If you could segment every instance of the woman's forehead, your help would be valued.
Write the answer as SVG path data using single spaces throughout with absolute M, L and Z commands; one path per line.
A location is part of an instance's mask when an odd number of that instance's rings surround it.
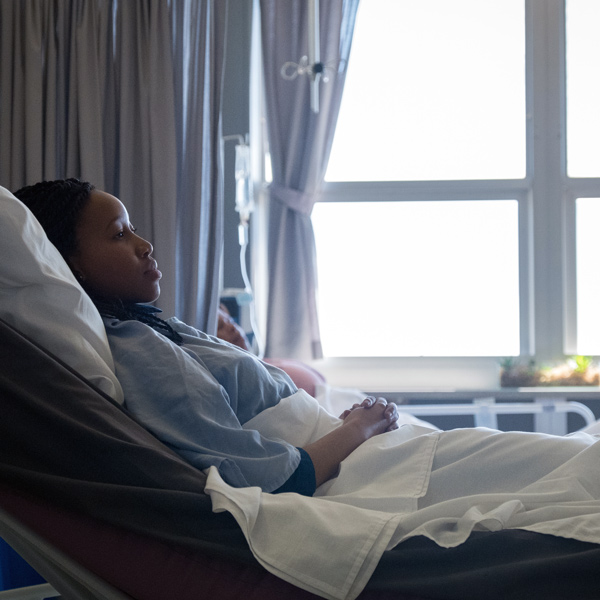
M 125 207 L 117 198 L 105 192 L 97 190 L 93 190 L 87 203 L 82 213 L 79 225 L 84 228 L 90 227 L 95 229 L 100 228 L 106 228 L 116 221 L 129 223 L 129 216 Z

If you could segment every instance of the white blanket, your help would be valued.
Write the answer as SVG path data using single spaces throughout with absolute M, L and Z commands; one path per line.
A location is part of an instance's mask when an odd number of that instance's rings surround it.
M 270 495 L 255 488 L 236 489 L 224 484 L 215 468 L 210 470 L 206 491 L 211 495 L 214 511 L 230 511 L 239 523 L 257 560 L 268 570 L 291 583 L 326 598 L 353 599 L 362 591 L 383 552 L 415 534 L 426 536 L 445 548 L 462 544 L 473 530 L 526 529 L 600 544 L 600 445 L 597 437 L 582 433 L 561 438 L 535 433 L 502 433 L 485 429 L 465 429 L 443 432 L 416 425 L 404 425 L 398 430 L 372 438 L 343 461 L 338 477 L 320 487 L 313 499 L 293 494 Z M 302 447 L 341 423 L 323 410 L 307 393 L 301 391 L 253 419 L 245 426 Z

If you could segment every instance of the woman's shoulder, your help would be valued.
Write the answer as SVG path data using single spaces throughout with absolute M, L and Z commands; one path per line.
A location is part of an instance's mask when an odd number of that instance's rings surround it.
M 133 319 L 129 320 L 122 320 L 112 317 L 102 317 L 107 336 L 110 342 L 111 340 L 115 341 L 120 340 L 126 341 L 129 343 L 146 343 L 156 338 L 156 340 L 166 339 L 161 334 L 148 324 Z
M 201 343 L 208 346 L 214 347 L 215 345 L 222 349 L 227 349 L 234 348 L 236 351 L 240 349 L 212 335 L 210 335 L 181 321 L 175 317 L 171 317 L 165 320 L 176 332 L 183 336 L 184 343 L 188 342 L 194 345 Z
M 209 339 L 209 336 L 205 333 L 196 328 L 189 325 L 175 317 L 171 317 L 164 320 L 173 328 L 173 329 L 179 333 L 202 339 Z
M 104 326 L 111 346 L 117 346 L 131 350 L 144 348 L 157 350 L 157 346 L 166 345 L 176 345 L 188 351 L 192 350 L 196 351 L 200 348 L 209 348 L 214 350 L 216 346 L 221 349 L 223 345 L 228 345 L 213 337 L 193 327 L 174 317 L 163 320 L 180 336 L 182 343 L 176 343 L 171 340 L 160 327 L 153 326 L 138 320 L 121 320 L 111 317 L 103 317 Z

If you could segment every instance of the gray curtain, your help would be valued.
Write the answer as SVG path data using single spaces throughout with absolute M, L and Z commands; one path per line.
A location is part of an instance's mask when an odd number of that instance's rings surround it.
M 300 76 L 291 82 L 280 75 L 282 65 L 289 61 L 298 62 L 301 57 L 308 54 L 308 2 L 304 0 L 260 0 L 267 125 L 273 175 L 269 198 L 269 235 L 268 250 L 269 288 L 267 318 L 266 356 L 306 359 L 322 356 L 316 304 L 317 279 L 314 236 L 310 215 L 324 177 L 340 105 L 357 8 L 359 0 L 320 0 L 320 46 L 322 62 L 329 66 L 326 74 L 330 81 L 320 84 L 320 110 L 317 115 L 310 109 L 310 85 L 308 76 Z
M 36 181 L 68 177 L 80 177 L 119 197 L 128 207 L 133 223 L 154 245 L 154 252 L 163 274 L 159 304 L 167 316 L 174 315 L 201 329 L 215 332 L 220 254 L 222 245 L 222 189 L 219 160 L 220 114 L 227 0 L 0 0 L 0 185 L 13 190 Z

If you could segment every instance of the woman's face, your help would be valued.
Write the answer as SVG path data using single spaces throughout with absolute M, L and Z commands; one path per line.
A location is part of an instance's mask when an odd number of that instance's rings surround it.
M 119 299 L 127 303 L 151 302 L 157 299 L 160 293 L 159 282 L 162 276 L 152 255 L 153 247 L 149 242 L 138 236 L 129 220 L 129 216 L 123 204 L 114 196 L 98 190 L 93 190 L 83 210 L 76 229 L 77 241 L 77 251 L 70 259 L 71 266 L 85 288 L 94 294 L 106 299 Z

